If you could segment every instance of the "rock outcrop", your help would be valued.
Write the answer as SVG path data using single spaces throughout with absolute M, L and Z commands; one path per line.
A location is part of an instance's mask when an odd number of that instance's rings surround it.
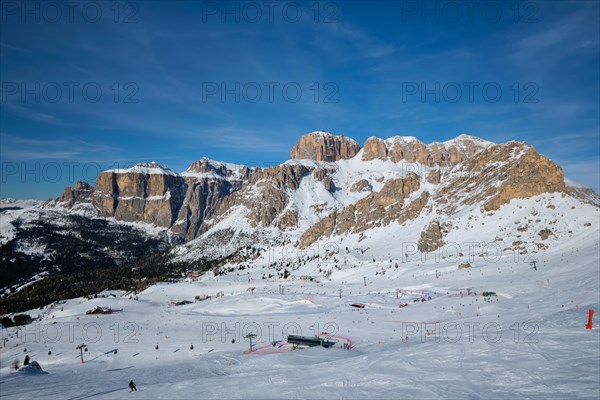
M 376 159 L 386 160 L 388 157 L 388 150 L 387 145 L 385 141 L 379 138 L 375 137 L 369 137 L 365 142 L 363 146 L 363 152 L 362 159 L 365 161 Z
M 268 181 L 274 184 L 278 189 L 283 190 L 288 189 L 295 190 L 299 187 L 301 179 L 310 172 L 309 168 L 303 165 L 295 164 L 283 164 L 281 165 L 269 168 L 256 168 L 250 177 L 249 183 L 256 183 L 262 180 Z
M 318 161 L 326 161 L 330 162 L 339 160 L 352 158 L 360 151 L 360 147 L 355 140 L 342 136 L 336 136 L 326 132 L 318 131 L 302 136 L 298 142 L 291 148 L 290 155 L 290 159 L 310 159 Z
M 65 202 L 67 207 L 71 207 L 77 202 L 81 203 L 90 201 L 92 197 L 94 191 L 94 187 L 85 182 L 77 181 L 73 187 L 65 187 L 63 194 L 59 197 L 58 201 Z
M 296 228 L 298 224 L 298 217 L 297 213 L 291 210 L 287 210 L 280 216 L 277 222 L 277 227 L 282 230 L 290 230 Z
M 407 221 L 417 218 L 429 202 L 430 196 L 429 192 L 423 191 L 419 197 L 414 200 L 409 204 L 402 209 L 399 214 L 397 220 L 398 223 L 403 224 Z
M 439 184 L 441 181 L 441 171 L 438 169 L 433 169 L 427 176 L 427 181 L 432 184 L 435 185 Z
M 350 233 L 360 233 L 369 229 L 387 225 L 393 222 L 400 222 L 404 201 L 408 197 L 420 187 L 419 176 L 410 173 L 406 178 L 392 179 L 388 180 L 379 192 L 372 193 L 360 200 L 356 204 L 352 204 L 340 211 L 335 211 L 311 227 L 302 235 L 300 242 L 302 246 L 309 246 L 320 238 Z
M 545 229 L 540 230 L 540 232 L 538 233 L 542 240 L 547 240 L 550 236 L 554 234 L 553 231 L 547 228 L 543 228 Z
M 565 190 L 564 175 L 562 169 L 547 158 L 541 155 L 532 147 L 528 147 L 516 163 L 506 163 L 505 167 L 502 172 L 507 178 L 502 183 L 499 193 L 494 196 L 483 205 L 486 210 L 496 210 L 501 206 L 508 203 L 511 199 L 532 197 L 539 194 L 546 193 L 560 192 Z M 495 153 L 490 154 L 491 158 L 497 155 L 495 154 L 506 155 L 506 149 L 500 150 L 498 146 L 494 146 Z M 487 182 L 495 182 L 491 180 Z
M 254 168 L 239 190 L 233 192 L 224 198 L 215 219 L 215 223 L 226 217 L 229 211 L 235 207 L 243 207 L 247 209 L 246 218 L 252 227 L 267 227 L 273 225 L 280 225 L 286 229 L 292 229 L 297 223 L 297 216 L 288 213 L 285 217 L 281 215 L 286 208 L 289 200 L 286 190 L 297 190 L 303 177 L 309 174 L 311 170 L 307 167 L 300 164 L 288 163 L 269 168 Z
M 93 203 L 103 216 L 113 216 L 117 219 L 130 222 L 141 221 L 163 227 L 170 227 L 174 223 L 185 193 L 186 186 L 182 178 L 167 168 L 154 163 L 139 164 L 131 168 L 106 171 L 101 173 L 97 178 L 93 199 Z
M 444 245 L 444 236 L 448 231 L 448 227 L 442 224 L 437 221 L 432 221 L 421 233 L 420 238 L 418 242 L 417 247 L 420 252 L 432 252 L 438 249 Z
M 190 240 L 196 237 L 206 231 L 205 221 L 215 217 L 223 200 L 234 188 L 231 182 L 223 179 L 215 179 L 207 177 L 202 178 L 186 177 L 185 182 L 187 188 L 183 202 L 178 213 L 177 219 L 173 226 L 173 232 L 178 235 Z
M 510 142 L 502 145 L 493 145 L 461 164 L 459 168 L 448 172 L 444 179 L 445 183 L 436 194 L 437 199 L 450 204 L 446 210 L 449 214 L 455 211 L 462 205 L 469 205 L 479 202 L 483 202 L 483 208 L 487 211 L 493 211 L 513 199 L 531 197 L 539 194 L 557 192 L 565 190 L 563 170 L 547 158 L 536 152 L 534 148 L 523 142 Z
M 183 202 L 172 230 L 176 234 L 183 237 L 187 240 L 193 239 L 205 232 L 210 227 L 205 222 L 217 217 L 223 200 L 232 193 L 241 189 L 245 181 L 250 178 L 254 170 L 242 165 L 220 163 L 205 158 L 192 163 L 188 169 L 181 174 L 185 181 L 187 188 Z
M 596 206 L 596 207 L 600 207 L 600 195 L 592 189 L 576 185 L 566 185 L 565 192 L 569 195 L 578 199 L 584 203 Z
M 333 180 L 329 174 L 334 171 L 332 171 L 322 168 L 317 168 L 312 170 L 312 175 L 314 178 L 322 183 L 327 191 L 332 192 L 335 190 L 335 185 Z
M 67 208 L 82 202 L 92 203 L 101 215 L 125 221 L 139 221 L 170 229 L 174 235 L 187 241 L 197 238 L 225 221 L 224 229 L 234 229 L 238 221 L 260 232 L 261 228 L 278 229 L 284 234 L 302 227 L 303 231 L 298 233 L 301 245 L 308 246 L 320 238 L 334 235 L 357 234 L 392 223 L 403 224 L 427 213 L 450 216 L 465 206 L 480 204 L 483 211 L 492 212 L 515 198 L 525 198 L 548 192 L 560 192 L 600 204 L 599 195 L 583 188 L 565 187 L 562 169 L 524 143 L 513 142 L 497 145 L 471 136 L 461 135 L 452 140 L 425 144 L 414 137 L 395 137 L 384 140 L 372 136 L 365 142 L 362 154 L 363 161 L 387 160 L 383 171 L 379 163 L 366 163 L 363 170 L 358 159 L 348 163 L 332 163 L 354 157 L 362 150 L 354 140 L 324 132 L 314 132 L 301 137 L 289 154 L 294 159 L 309 159 L 325 163 L 291 161 L 269 168 L 255 168 L 218 162 L 203 158 L 191 164 L 185 172 L 178 174 L 155 163 L 139 164 L 131 168 L 105 171 L 98 175 L 95 187 L 82 183 L 66 189 L 58 200 Z M 418 244 L 421 251 L 432 251 L 443 245 L 444 225 L 438 222 L 427 225 Z M 422 175 L 406 171 L 392 164 L 402 161 L 423 164 Z M 301 184 L 304 178 L 311 180 L 306 190 Z M 313 182 L 320 182 L 329 193 L 325 193 Z M 362 194 L 346 196 L 343 191 Z M 296 195 L 298 190 L 311 191 Z M 235 217 L 235 223 L 226 220 Z
M 416 138 L 411 136 L 396 136 L 385 140 L 374 137 L 368 138 L 364 145 L 362 159 L 366 161 L 375 159 L 390 160 L 394 162 L 405 161 L 413 163 L 419 163 L 426 166 L 448 166 L 458 164 L 473 156 L 493 144 L 478 138 L 466 135 L 461 135 L 456 138 L 445 142 L 435 142 L 427 145 Z
M 350 189 L 351 192 L 356 192 L 354 193 L 365 191 L 372 191 L 372 187 L 368 180 L 364 179 L 355 182 Z

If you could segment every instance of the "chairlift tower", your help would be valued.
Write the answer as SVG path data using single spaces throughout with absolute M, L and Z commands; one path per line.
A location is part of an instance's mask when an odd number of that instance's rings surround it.
M 253 333 L 250 333 L 243 337 L 249 339 L 250 345 L 250 352 L 254 351 L 253 350 L 253 346 L 252 339 L 257 336 L 257 335 Z
M 537 261 L 536 260 L 532 260 L 530 263 L 530 265 L 534 268 L 532 269 L 537 270 L 537 266 L 536 265 Z
M 80 363 L 83 364 L 84 362 L 83 355 L 83 351 L 86 346 L 84 343 L 83 343 L 75 348 L 80 350 Z

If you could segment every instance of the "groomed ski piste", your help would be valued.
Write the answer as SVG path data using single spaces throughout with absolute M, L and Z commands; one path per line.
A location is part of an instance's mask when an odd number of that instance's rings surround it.
M 346 266 L 324 277 L 318 268 L 328 268 L 322 256 L 291 271 L 289 279 L 261 278 L 273 272 L 267 258 L 255 260 L 253 267 L 216 276 L 210 271 L 194 280 L 155 284 L 137 295 L 109 290 L 92 299 L 79 298 L 28 312 L 41 318 L 27 327 L 2 329 L 2 338 L 7 340 L 0 352 L 0 391 L 2 398 L 91 399 L 136 397 L 153 399 L 202 398 L 482 398 L 597 399 L 600 395 L 600 257 L 597 207 L 578 205 L 569 218 L 559 219 L 553 229 L 561 236 L 548 239 L 548 248 L 533 255 L 508 250 L 497 256 L 465 255 L 460 260 L 416 253 L 402 258 L 398 230 L 371 231 L 364 242 L 339 241 L 339 249 L 350 248 Z M 541 208 L 535 199 L 516 201 L 501 210 L 484 227 L 471 230 L 456 228 L 451 232 L 462 243 L 502 234 L 504 229 L 520 219 L 527 208 L 556 213 L 572 209 L 568 199 L 560 202 L 558 195 L 552 198 L 558 209 Z M 336 342 L 333 347 L 293 348 L 286 340 L 288 335 L 316 336 Z M 44 374 L 32 368 L 13 369 L 15 358 L 22 365 L 26 355 L 41 365 Z M 120 311 L 99 315 L 85 314 L 98 306 Z M 590 308 L 595 310 L 591 329 L 586 329 Z M 137 383 L 137 392 L 129 392 L 128 381 Z M 251 352 L 247 334 L 256 333 Z M 458 265 L 469 261 L 471 268 L 458 269 Z M 362 246 L 369 247 L 364 253 L 351 251 Z M 85 344 L 81 363 L 78 345 Z M 350 306 L 364 303 L 364 309 Z M 504 216 L 504 227 L 497 223 Z

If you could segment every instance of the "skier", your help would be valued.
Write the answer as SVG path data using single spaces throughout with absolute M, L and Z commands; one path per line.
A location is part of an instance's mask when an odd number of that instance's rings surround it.
M 132 380 L 130 380 L 129 385 L 129 389 L 130 387 L 131 391 L 137 391 L 136 385 L 134 381 Z

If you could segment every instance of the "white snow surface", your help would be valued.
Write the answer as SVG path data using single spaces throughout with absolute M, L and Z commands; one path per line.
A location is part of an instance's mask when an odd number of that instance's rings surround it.
M 173 176 L 178 175 L 165 165 L 161 165 L 153 161 L 149 163 L 140 163 L 130 168 L 122 169 L 124 168 L 115 169 L 111 169 L 103 172 L 111 172 L 119 174 L 131 173 L 152 174 L 171 175 Z
M 78 298 L 28 313 L 42 318 L 17 332 L 15 327 L 1 330 L 7 345 L 0 350 L 0 390 L 3 398 L 118 399 L 128 395 L 151 399 L 226 398 L 406 398 L 579 399 L 600 397 L 600 209 L 558 192 L 515 200 L 493 212 L 485 212 L 479 202 L 448 215 L 435 207 L 402 224 L 394 223 L 363 232 L 325 238 L 304 250 L 293 245 L 305 229 L 335 209 L 341 209 L 368 195 L 369 191 L 354 193 L 349 190 L 358 180 L 365 179 L 376 192 L 388 181 L 415 172 L 425 178 L 430 171 L 423 165 L 379 160 L 362 161 L 362 151 L 353 159 L 321 164 L 311 160 L 292 160 L 285 162 L 330 168 L 337 190 L 329 192 L 311 173 L 302 179 L 299 190 L 288 189 L 289 207 L 298 211 L 299 228 L 286 232 L 262 229 L 261 256 L 232 266 L 234 271 L 220 276 L 208 271 L 197 280 L 155 284 L 138 295 L 111 291 L 118 297 Z M 442 248 L 434 253 L 420 254 L 416 245 L 423 230 L 433 219 L 451 225 Z M 335 347 L 294 350 L 280 341 L 295 333 L 328 337 L 339 342 Z M 252 234 L 244 206 L 235 207 L 204 235 L 226 228 Z M 172 249 L 177 260 L 194 260 L 206 254 L 199 244 L 203 237 Z M 32 360 L 38 361 L 47 374 L 26 374 L 10 368 L 15 359 L 23 362 L 25 347 Z M 10 232 L 10 218 L 19 218 L 19 210 L 2 212 L 2 234 Z M 110 315 L 85 315 L 96 306 L 122 310 Z M 258 333 L 255 350 L 249 354 L 246 333 Z M 421 187 L 406 202 L 434 188 L 422 178 Z M 81 364 L 76 346 L 83 342 L 89 347 Z M 290 273 L 289 279 L 279 279 L 273 263 Z M 585 329 L 589 309 L 594 309 L 593 330 Z M 139 390 L 130 394 L 126 384 L 133 378 Z M 545 240 L 539 235 L 543 228 L 552 232 Z M 486 301 L 481 292 L 496 292 Z M 349 306 L 354 303 L 365 304 L 364 310 Z M 468 262 L 472 267 L 458 270 L 459 265 Z M 182 300 L 193 301 L 185 305 L 173 305 Z M 194 302 L 195 296 L 212 298 Z M 151 225 L 138 224 L 152 233 Z
M 15 327 L 1 330 L 8 343 L 0 351 L 0 381 L 2 398 L 119 399 L 129 395 L 149 399 L 234 398 L 390 398 L 597 399 L 600 392 L 600 284 L 599 209 L 558 194 L 549 194 L 514 201 L 494 213 L 481 212 L 478 206 L 455 215 L 443 250 L 424 255 L 407 246 L 417 240 L 425 220 L 370 230 L 363 241 L 355 235 L 334 238 L 305 250 L 273 246 L 256 259 L 245 263 L 245 269 L 218 276 L 209 271 L 196 280 L 155 284 L 136 296 L 114 291 L 118 297 L 79 298 L 30 312 L 42 319 L 20 330 L 18 339 Z M 294 333 L 325 336 L 338 341 L 335 347 L 294 350 L 280 341 Z M 27 352 L 48 374 L 26 374 L 10 369 L 15 358 L 22 362 Z M 536 218 L 556 233 L 543 241 L 531 222 L 527 231 L 515 230 Z M 292 273 L 288 279 L 278 279 L 275 270 L 267 267 L 276 260 Z M 97 305 L 120 310 L 111 315 L 85 315 Z M 526 241 L 527 255 L 508 248 L 518 240 Z M 258 333 L 252 354 L 245 335 L 250 332 Z M 83 342 L 89 347 L 81 364 L 76 346 Z M 589 309 L 595 309 L 592 330 L 585 329 Z M 139 391 L 130 394 L 126 384 L 133 378 Z M 194 302 L 195 296 L 213 296 L 207 300 Z M 471 268 L 457 269 L 462 262 L 470 262 Z M 364 310 L 349 306 L 354 303 L 366 304 Z M 481 292 L 496 292 L 486 301 Z M 314 281 L 302 280 L 301 276 L 312 276 Z M 183 299 L 193 303 L 176 306 Z M 342 344 L 352 344 L 349 351 Z
M 39 206 L 43 202 L 35 200 L 0 199 L 0 245 L 2 245 L 13 239 L 16 233 L 14 225 L 15 220 L 19 219 L 33 209 Z

